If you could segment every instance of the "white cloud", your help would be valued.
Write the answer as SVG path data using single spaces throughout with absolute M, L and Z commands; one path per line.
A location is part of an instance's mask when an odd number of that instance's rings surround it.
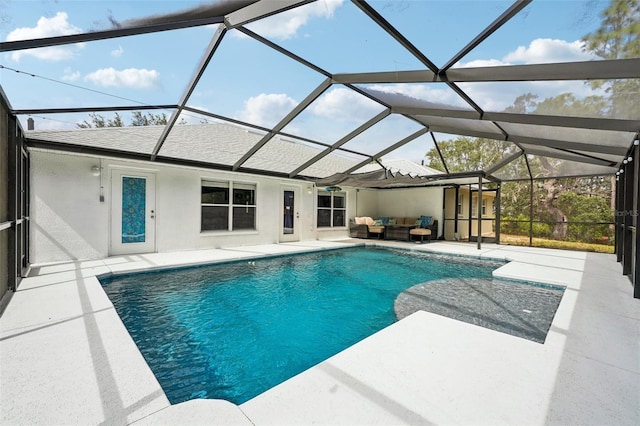
M 68 22 L 68 16 L 66 12 L 57 12 L 55 16 L 51 18 L 40 17 L 35 27 L 23 27 L 15 29 L 7 35 L 6 41 L 12 41 L 33 39 L 76 34 L 82 32 L 82 30 Z M 81 48 L 84 45 L 80 43 L 73 46 L 56 47 L 52 47 L 33 49 L 29 49 L 12 53 L 12 59 L 18 62 L 23 55 L 29 55 L 43 60 L 54 61 L 59 61 L 71 58 L 74 54 L 75 49 Z
M 158 86 L 160 74 L 155 70 L 139 69 L 131 68 L 119 71 L 111 67 L 98 70 L 85 76 L 84 80 L 94 83 L 96 85 L 104 87 L 124 87 L 140 89 L 146 89 Z
M 458 83 L 459 87 L 473 99 L 483 109 L 489 111 L 501 111 L 512 104 L 517 97 L 525 93 L 532 93 L 538 95 L 538 102 L 562 93 L 571 93 L 578 99 L 593 95 L 598 95 L 602 92 L 594 89 L 580 81 L 546 81 L 524 82 L 494 82 Z M 580 40 L 571 42 L 566 40 L 540 38 L 530 42 L 528 46 L 520 46 L 500 59 L 479 59 L 464 63 L 455 64 L 458 68 L 473 67 L 555 63 L 585 61 L 597 59 L 594 55 L 582 50 L 583 44 Z
M 328 92 L 311 105 L 310 110 L 313 114 L 339 121 L 348 120 L 366 120 L 382 110 L 382 107 L 377 103 L 353 91 L 343 88 L 337 88 Z
M 71 68 L 67 67 L 64 71 L 62 78 L 63 81 L 68 81 L 72 82 L 73 81 L 77 81 L 80 77 L 81 75 L 79 71 L 77 71 L 73 72 Z
M 514 51 L 507 54 L 503 59 L 504 62 L 511 63 L 536 64 L 547 63 L 564 62 L 585 61 L 594 59 L 593 55 L 582 50 L 584 43 L 578 40 L 573 42 L 555 39 L 535 39 L 530 43 L 528 47 L 520 46 Z
M 124 51 L 122 47 L 120 46 L 118 46 L 118 48 L 111 51 L 111 56 L 116 57 L 120 57 Z
M 343 4 L 343 0 L 319 0 L 319 1 L 292 9 L 252 23 L 246 26 L 251 30 L 265 37 L 272 37 L 281 40 L 285 40 L 294 37 L 300 28 L 306 25 L 311 18 L 331 18 L 335 10 Z
M 245 108 L 239 114 L 239 119 L 250 123 L 267 127 L 272 126 L 278 122 L 299 103 L 285 94 L 266 94 L 262 93 L 245 101 Z

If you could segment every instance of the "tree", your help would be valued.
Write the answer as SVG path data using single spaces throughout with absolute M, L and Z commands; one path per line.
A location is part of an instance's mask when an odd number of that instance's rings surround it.
M 94 128 L 115 127 L 123 127 L 124 125 L 120 116 L 116 111 L 114 118 L 110 119 L 105 119 L 105 117 L 99 114 L 95 113 L 90 113 L 91 123 L 90 123 L 85 120 L 81 123 L 77 123 L 77 128 L 89 128 L 96 127 Z
M 132 113 L 132 119 L 131 126 L 165 125 L 167 124 L 167 118 L 165 113 L 154 114 L 150 112 L 146 114 L 142 114 L 139 110 Z
M 623 59 L 640 57 L 640 0 L 612 0 L 609 6 L 601 14 L 602 20 L 599 28 L 594 32 L 583 37 L 584 49 L 603 59 Z M 613 118 L 634 119 L 640 114 L 640 104 L 637 99 L 640 94 L 640 82 L 637 78 L 628 80 L 602 81 L 594 81 L 590 83 L 592 87 L 605 87 L 608 97 L 609 108 L 608 115 Z
M 105 118 L 103 115 L 95 113 L 90 113 L 89 115 L 91 119 L 89 123 L 87 120 L 76 124 L 78 128 L 89 128 L 120 127 L 124 127 L 125 125 L 120 115 L 116 112 L 113 118 Z M 133 111 L 130 126 L 166 125 L 168 121 L 165 112 L 156 114 L 149 112 L 144 114 L 139 111 Z M 177 124 L 187 124 L 183 117 Z

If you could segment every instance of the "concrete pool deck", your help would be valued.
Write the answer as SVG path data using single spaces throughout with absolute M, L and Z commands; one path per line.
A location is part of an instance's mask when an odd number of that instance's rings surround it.
M 338 247 L 364 240 L 317 241 L 184 252 L 111 257 L 106 259 L 34 266 L 8 304 L 0 320 L 0 423 L 5 424 L 370 424 L 640 424 L 640 300 L 633 299 L 631 285 L 612 255 L 487 244 L 479 251 L 474 244 L 438 242 L 428 244 L 376 241 L 377 245 L 512 261 L 494 272 L 494 276 L 567 286 L 544 345 L 426 312 L 417 312 L 240 406 L 217 400 L 195 400 L 171 406 L 95 277 L 107 273 L 249 258 Z

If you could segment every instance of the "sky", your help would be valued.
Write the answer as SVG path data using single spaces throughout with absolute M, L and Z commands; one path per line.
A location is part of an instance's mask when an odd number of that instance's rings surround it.
M 14 109 L 177 104 L 218 26 L 202 27 L 56 47 L 0 53 L 0 83 Z M 326 78 L 235 30 L 226 33 L 210 64 L 187 104 L 202 110 L 272 128 Z M 251 24 L 248 28 L 331 73 L 418 70 L 425 67 L 348 0 L 321 0 Z M 455 67 L 526 64 L 594 60 L 592 55 L 582 50 L 581 38 L 599 27 L 599 15 L 608 2 L 593 0 L 536 0 L 461 60 Z M 63 35 L 108 29 L 132 19 L 174 12 L 206 3 L 186 1 L 98 1 L 0 0 L 0 39 L 6 41 Z M 370 1 L 371 5 L 439 67 L 445 63 L 512 4 L 508 1 L 493 0 L 449 1 L 414 0 Z M 333 85 L 283 131 L 331 144 L 384 109 L 381 105 L 339 85 Z M 567 91 L 579 98 L 593 94 L 593 89 L 579 81 L 553 81 L 533 83 L 459 83 L 460 87 L 485 111 L 503 111 L 520 94 L 532 92 L 541 100 Z M 401 116 L 393 115 L 349 143 L 344 147 L 371 155 L 390 143 L 416 132 L 421 126 Z M 369 90 L 396 93 L 454 108 L 469 109 L 469 105 L 443 83 L 364 85 Z M 75 128 L 77 123 L 89 119 L 88 114 L 34 115 L 37 130 Z M 433 144 L 427 134 L 392 155 L 418 161 Z M 211 119 L 191 113 L 182 116 L 187 123 L 197 124 Z M 24 129 L 28 116 L 20 116 Z M 437 135 L 439 141 L 453 135 Z

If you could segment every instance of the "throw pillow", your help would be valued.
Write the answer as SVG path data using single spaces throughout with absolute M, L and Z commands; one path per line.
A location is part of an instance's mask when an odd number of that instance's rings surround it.
M 374 221 L 372 226 L 383 226 L 383 224 L 382 220 L 378 219 Z
M 396 225 L 397 220 L 395 219 L 390 219 L 389 218 L 388 225 Z
M 366 218 L 360 217 L 355 217 L 355 224 L 359 225 L 364 224 L 365 224 L 365 223 L 364 219 Z
M 389 223 L 389 219 L 390 221 L 389 217 L 382 217 L 378 219 L 381 220 L 381 221 L 383 225 L 388 225 Z
M 426 228 L 431 224 L 432 218 L 431 216 L 421 216 L 420 219 L 421 222 L 420 227 L 422 228 Z

